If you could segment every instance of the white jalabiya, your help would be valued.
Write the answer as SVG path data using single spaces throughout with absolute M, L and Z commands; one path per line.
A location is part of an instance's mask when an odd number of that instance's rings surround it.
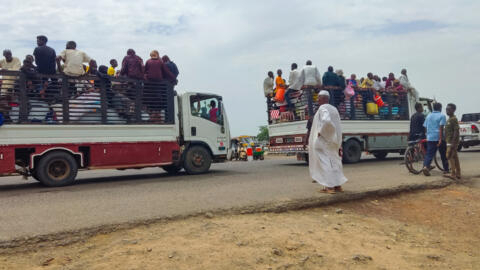
M 333 106 L 329 104 L 325 104 L 320 106 L 313 119 L 311 131 L 309 139 L 309 168 L 311 177 L 320 184 L 329 187 L 342 186 L 347 180 L 343 173 L 343 169 L 341 157 L 339 155 L 339 149 L 341 148 L 342 140 L 342 134 L 340 117 L 337 109 Z

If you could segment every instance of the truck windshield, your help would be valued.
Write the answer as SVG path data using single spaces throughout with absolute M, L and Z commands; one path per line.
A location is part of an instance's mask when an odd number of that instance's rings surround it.
M 215 123 L 217 124 L 221 124 L 223 120 L 222 116 L 221 107 L 221 99 L 218 97 L 206 96 L 200 95 L 196 95 L 190 97 L 191 112 L 193 116 L 200 117 Z

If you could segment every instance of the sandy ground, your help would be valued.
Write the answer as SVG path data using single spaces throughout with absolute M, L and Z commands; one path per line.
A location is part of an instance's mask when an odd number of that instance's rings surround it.
M 29 252 L 20 252 L 0 255 L 0 269 L 480 269 L 480 183 L 476 181 L 441 189 L 413 193 L 387 198 L 374 198 L 322 208 L 274 214 L 259 214 L 228 216 L 205 216 L 138 227 L 134 229 L 97 236 L 69 246 L 41 247 Z

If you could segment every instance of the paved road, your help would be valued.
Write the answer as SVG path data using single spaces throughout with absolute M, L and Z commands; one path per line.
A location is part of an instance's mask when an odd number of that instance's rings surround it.
M 107 224 L 112 224 L 213 210 L 254 205 L 260 203 L 282 201 L 332 195 L 319 194 L 319 185 L 312 183 L 308 173 L 308 167 L 292 159 L 273 158 L 269 160 L 252 162 L 234 162 L 213 165 L 211 173 L 199 176 L 169 176 L 160 169 L 154 169 L 119 171 L 92 171 L 79 173 L 80 180 L 73 186 L 58 188 L 45 188 L 32 180 L 24 181 L 17 177 L 2 178 L 0 186 L 0 241 L 19 237 L 46 234 Z M 438 171 L 432 177 L 414 176 L 408 174 L 399 156 L 382 161 L 368 159 L 356 164 L 345 166 L 345 175 L 351 180 L 344 186 L 347 191 L 365 191 L 398 186 L 404 184 L 425 182 L 441 178 Z M 467 152 L 461 152 L 460 156 L 465 175 L 471 177 L 480 177 L 480 149 Z

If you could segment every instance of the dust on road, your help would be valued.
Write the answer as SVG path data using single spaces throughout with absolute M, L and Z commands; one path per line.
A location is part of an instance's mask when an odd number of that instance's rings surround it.
M 145 226 L 98 236 L 68 246 L 38 248 L 34 251 L 0 255 L 0 269 L 320 269 L 474 269 L 480 262 L 480 189 L 478 181 L 463 185 L 455 185 L 447 188 L 413 193 L 387 198 L 375 198 L 322 208 L 275 214 L 260 214 L 225 216 L 207 216 Z

